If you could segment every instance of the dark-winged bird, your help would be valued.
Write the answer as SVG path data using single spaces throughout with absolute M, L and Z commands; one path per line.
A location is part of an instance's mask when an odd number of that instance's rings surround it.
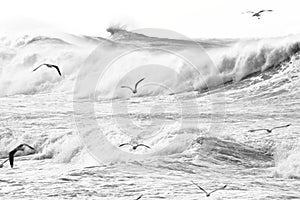
M 35 151 L 35 149 L 29 145 L 27 144 L 20 144 L 20 145 L 16 147 L 16 148 L 9 152 L 9 160 L 11 168 L 13 168 L 14 160 L 14 155 L 19 151 L 24 151 L 26 147 L 27 147 L 32 150 Z
M 206 197 L 208 197 L 213 193 L 219 190 L 222 190 L 226 188 L 228 186 L 226 185 L 222 186 L 224 187 L 218 188 L 208 193 L 207 191 L 206 191 L 201 187 L 197 184 L 192 181 L 191 182 L 195 185 L 202 191 L 206 194 Z
M 143 78 L 139 80 L 135 85 L 134 89 L 128 86 L 121 86 L 121 88 L 126 88 L 131 90 L 133 94 L 137 93 L 137 88 L 138 84 L 144 80 L 146 78 Z
M 38 67 L 33 70 L 34 71 L 35 71 L 41 67 L 43 66 L 47 66 L 49 68 L 55 68 L 60 76 L 61 76 L 61 73 L 59 67 L 55 65 L 51 64 L 44 63 L 44 64 L 39 65 Z
M 248 132 L 252 132 L 264 130 L 268 132 L 269 133 L 271 133 L 274 129 L 283 128 L 290 126 L 292 124 L 287 124 L 287 125 L 275 127 L 271 129 L 261 128 L 263 129 L 253 129 L 248 131 Z
M 129 143 L 125 143 L 118 146 L 120 147 L 128 145 L 132 146 L 133 150 L 136 150 L 138 148 L 136 147 L 143 146 L 150 149 L 150 147 L 146 145 L 142 144 L 138 144 L 134 145 Z
M 243 13 L 243 14 L 247 13 L 251 13 L 252 15 L 252 17 L 258 17 L 256 18 L 260 19 L 262 13 L 265 12 L 271 12 L 274 10 L 261 10 L 257 12 L 249 11 Z

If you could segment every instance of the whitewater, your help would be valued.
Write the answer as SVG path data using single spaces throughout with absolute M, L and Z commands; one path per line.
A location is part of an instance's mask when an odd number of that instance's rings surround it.
M 300 128 L 299 124 L 300 102 L 300 34 L 273 38 L 239 39 L 174 39 L 160 38 L 116 28 L 108 28 L 111 36 L 107 38 L 75 35 L 68 34 L 0 36 L 0 157 L 2 162 L 7 158 L 8 152 L 21 143 L 26 143 L 36 148 L 37 153 L 29 155 L 26 151 L 17 155 L 13 170 L 7 163 L 0 170 L 0 199 L 135 199 L 143 193 L 142 199 L 202 199 L 207 197 L 190 182 L 195 181 L 209 191 L 227 184 L 227 188 L 211 195 L 210 199 L 300 199 Z M 62 72 L 61 78 L 54 70 L 46 68 L 31 72 L 41 63 L 58 64 Z M 132 95 L 129 90 L 121 89 L 122 84 L 131 86 L 142 77 L 146 79 L 141 83 L 137 94 Z M 129 147 L 117 147 L 122 143 L 145 143 L 152 148 L 139 148 L 135 151 Z M 276 129 L 270 133 L 265 131 L 249 132 L 249 130 L 259 128 L 270 128 L 291 123 L 288 128 Z

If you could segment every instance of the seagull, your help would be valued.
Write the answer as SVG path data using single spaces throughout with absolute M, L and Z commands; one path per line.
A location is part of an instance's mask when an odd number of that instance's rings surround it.
M 143 194 L 139 196 L 136 200 L 138 200 L 142 198 Z
M 146 145 L 142 144 L 139 144 L 133 145 L 129 143 L 125 143 L 118 146 L 120 147 L 128 145 L 132 146 L 132 149 L 135 150 L 138 148 L 136 147 L 143 146 L 150 149 L 150 147 Z
M 3 168 L 3 165 L 10 159 L 7 159 L 0 164 L 0 168 Z
M 269 133 L 271 133 L 274 129 L 283 128 L 290 126 L 292 124 L 287 124 L 287 125 L 275 127 L 271 129 L 264 129 L 266 128 L 258 129 L 253 129 L 248 131 L 248 132 L 252 132 L 264 130 L 268 132 Z
M 13 168 L 14 158 L 15 153 L 19 151 L 24 151 L 25 149 L 25 147 L 27 147 L 32 150 L 35 151 L 35 149 L 27 144 L 20 144 L 20 145 L 16 147 L 16 148 L 9 152 L 9 160 L 11 168 Z
M 137 88 L 138 84 L 144 80 L 146 78 L 143 78 L 139 80 L 135 85 L 134 89 L 130 88 L 132 87 L 126 86 L 121 86 L 121 88 L 126 88 L 131 90 L 133 94 L 137 93 Z
M 255 12 L 251 11 L 245 12 L 242 14 L 249 13 L 253 14 L 252 17 L 258 17 L 256 18 L 260 19 L 262 13 L 265 12 L 271 12 L 274 10 L 260 10 L 259 12 Z
M 41 67 L 45 65 L 46 66 L 50 68 L 55 68 L 58 72 L 58 73 L 61 77 L 61 73 L 59 67 L 55 65 L 49 64 L 44 63 L 44 64 L 39 65 L 38 67 L 33 70 L 34 71 L 35 71 Z
M 201 187 L 197 184 L 192 181 L 191 182 L 195 185 L 206 194 L 206 197 L 209 197 L 210 195 L 218 190 L 221 190 L 226 188 L 228 186 L 226 185 L 225 185 L 222 187 L 214 190 L 208 193 L 209 192 L 207 192 Z

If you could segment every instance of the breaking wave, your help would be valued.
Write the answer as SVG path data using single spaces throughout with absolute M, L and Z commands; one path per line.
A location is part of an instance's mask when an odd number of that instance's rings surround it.
M 281 38 L 244 40 L 198 40 L 192 41 L 158 38 L 146 36 L 142 34 L 129 32 L 122 29 L 111 29 L 107 30 L 112 34 L 109 39 L 97 37 L 66 35 L 60 37 L 40 36 L 25 36 L 12 40 L 5 37 L 0 39 L 0 96 L 27 95 L 56 92 L 65 93 L 73 93 L 76 82 L 92 79 L 97 80 L 97 87 L 91 87 L 76 88 L 75 92 L 82 98 L 90 97 L 95 92 L 99 98 L 125 98 L 129 96 L 128 91 L 119 89 L 121 85 L 133 85 L 132 80 L 138 80 L 142 77 L 147 77 L 140 88 L 139 96 L 163 95 L 195 91 L 204 92 L 208 89 L 214 89 L 224 85 L 232 85 L 233 89 L 246 89 L 255 93 L 258 97 L 281 94 L 283 90 L 296 88 L 293 92 L 299 92 L 295 82 L 299 81 L 300 49 L 300 36 L 289 36 Z M 70 162 L 75 159 L 82 159 L 86 153 L 81 143 L 75 135 L 54 135 L 46 139 L 34 140 L 25 134 L 22 138 L 11 139 L 11 130 L 2 130 L 0 147 L 9 147 L 0 150 L 0 156 L 5 157 L 9 148 L 21 142 L 29 142 L 39 150 L 39 154 L 35 155 L 34 159 L 41 159 L 54 158 L 60 162 Z M 264 161 L 265 166 L 271 165 L 272 158 L 259 150 L 236 142 L 231 142 L 219 139 L 200 137 L 195 143 L 208 144 L 209 149 L 197 149 L 196 153 L 210 153 L 218 160 L 234 163 L 241 163 L 246 166 L 261 166 L 257 163 Z M 274 176 L 299 177 L 299 147 L 286 148 L 277 151 L 285 154 L 276 154 Z M 187 138 L 180 138 L 175 143 L 164 150 L 157 156 L 183 153 L 192 149 L 195 145 L 188 146 Z M 61 67 L 62 78 L 47 68 L 32 73 L 34 67 L 44 62 L 56 64 Z M 149 139 L 149 143 L 164 146 L 165 138 L 179 133 L 173 133 L 172 128 L 165 130 L 166 134 Z M 118 55 L 122 55 L 111 63 L 106 61 Z M 253 80 L 256 81 L 254 86 L 243 80 Z M 191 131 L 199 137 L 199 130 Z M 100 80 L 98 74 L 103 73 Z M 83 66 L 88 70 L 82 71 Z M 257 160 L 253 165 L 252 160 Z M 232 152 L 231 148 L 237 150 Z
M 112 35 L 110 39 L 105 39 L 97 37 L 75 36 L 68 35 L 63 38 L 38 36 L 33 37 L 25 36 L 12 41 L 8 41 L 2 38 L 1 42 L 2 46 L 0 50 L 1 71 L 0 92 L 1 96 L 20 94 L 27 94 L 46 93 L 50 91 L 71 92 L 79 71 L 84 64 L 93 65 L 90 71 L 77 78 L 82 79 L 95 76 L 99 71 L 103 71 L 108 66 L 102 66 L 103 60 L 109 56 L 124 52 L 131 52 L 113 63 L 105 73 L 101 80 L 101 85 L 97 87 L 97 94 L 102 97 L 123 97 L 129 94 L 125 91 L 116 90 L 116 87 L 122 84 L 134 84 L 129 81 L 145 76 L 146 78 L 145 84 L 152 82 L 158 83 L 172 89 L 172 93 L 194 91 L 201 91 L 219 86 L 229 82 L 238 82 L 253 74 L 262 72 L 274 68 L 291 59 L 300 49 L 300 40 L 297 36 L 281 38 L 255 40 L 225 41 L 215 41 L 209 40 L 200 42 L 149 37 L 138 33 L 133 33 L 120 29 L 109 28 Z M 33 68 L 43 62 L 55 63 L 61 67 L 64 76 L 59 77 L 48 68 L 35 73 L 31 72 Z M 147 95 L 170 94 L 169 90 L 155 86 L 148 86 L 141 89 L 142 96 Z M 88 96 L 96 91 L 84 91 L 83 96 Z M 91 54 L 96 47 L 100 54 Z M 223 44 L 217 47 L 214 43 Z M 85 63 L 88 57 L 89 62 Z M 189 61 L 194 65 L 192 67 Z

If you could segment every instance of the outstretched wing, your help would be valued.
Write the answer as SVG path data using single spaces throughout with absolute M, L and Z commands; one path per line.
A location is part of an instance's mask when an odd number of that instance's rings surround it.
M 192 181 L 191 182 L 201 190 L 206 194 L 208 195 L 208 193 L 201 187 L 197 184 Z
M 35 149 L 31 146 L 27 144 L 22 144 L 18 146 L 23 146 L 21 147 L 25 146 L 29 148 L 30 148 L 30 149 L 35 151 Z
M 142 146 L 143 146 L 150 149 L 150 147 L 144 144 L 139 144 L 135 147 Z
M 128 86 L 121 86 L 121 88 L 125 88 L 130 89 L 133 93 L 133 89 Z
M 40 65 L 33 70 L 34 71 L 35 71 L 41 67 L 42 66 L 46 64 L 42 64 Z
M 248 12 L 243 12 L 242 14 L 252 13 L 256 13 L 252 11 L 246 11 Z
M 55 68 L 58 72 L 61 77 L 61 73 L 59 67 L 55 65 L 51 65 L 51 67 Z
M 262 10 L 258 12 L 257 13 L 259 14 L 263 12 L 272 12 L 274 10 Z
M 128 145 L 132 146 L 131 145 L 130 143 L 123 143 L 125 144 L 120 144 L 119 147 L 120 147 Z
M 136 200 L 142 199 L 140 198 L 144 195 L 143 194 L 139 196 Z
M 9 160 L 11 168 L 13 168 L 14 160 L 14 154 L 17 152 L 13 150 L 14 151 L 9 152 Z
M 260 14 L 264 12 L 272 12 L 274 10 L 262 10 L 256 13 L 259 14 Z
M 249 130 L 248 132 L 252 132 L 259 131 L 263 130 L 268 131 L 268 129 L 251 129 L 253 130 Z
M 138 84 L 144 80 L 146 78 L 143 78 L 139 80 L 135 85 L 135 90 L 137 90 L 137 88 Z
M 286 124 L 288 125 L 279 126 L 272 128 L 272 130 L 280 128 L 284 128 L 290 126 L 292 124 Z
M 228 186 L 226 185 L 222 186 L 224 187 L 218 188 L 210 192 L 209 195 L 219 190 L 223 190 L 224 189 Z

